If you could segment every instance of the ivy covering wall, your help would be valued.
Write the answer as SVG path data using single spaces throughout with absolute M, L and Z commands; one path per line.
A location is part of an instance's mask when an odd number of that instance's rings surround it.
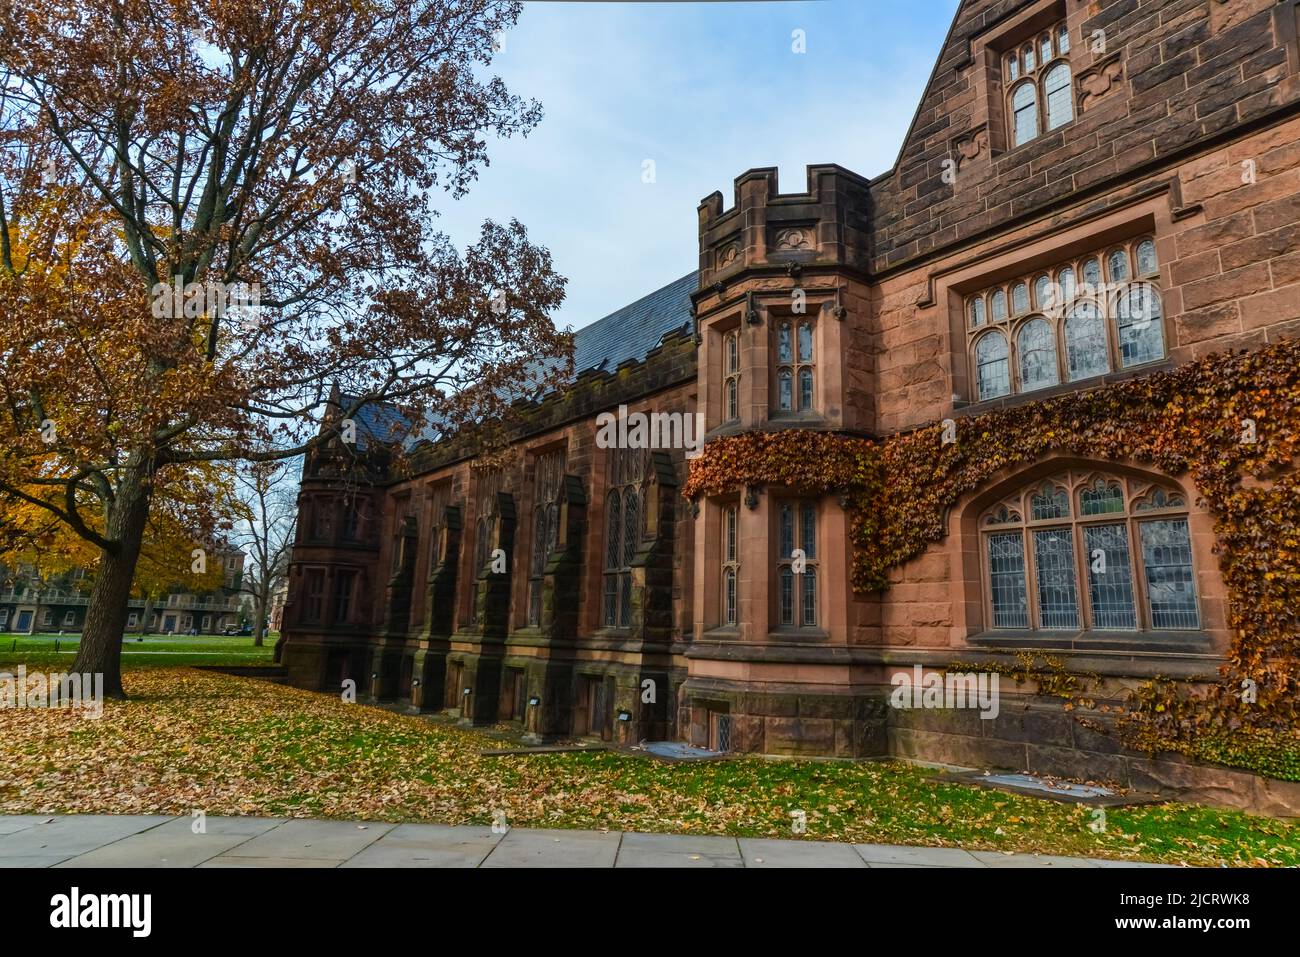
M 1300 474 L 1294 467 L 1300 451 L 1300 341 L 1288 340 L 1252 352 L 1214 355 L 1122 383 L 959 419 L 946 427 L 938 424 L 874 442 L 854 437 L 794 430 L 749 433 L 710 441 L 692 464 L 683 493 L 692 500 L 755 486 L 780 486 L 801 494 L 841 493 L 851 516 L 854 590 L 864 594 L 887 588 L 889 571 L 917 557 L 945 535 L 948 510 L 1006 468 L 1029 465 L 1055 451 L 1102 461 L 1135 460 L 1169 476 L 1189 476 L 1214 519 L 1218 563 L 1229 595 L 1228 622 L 1232 637 L 1220 685 L 1194 692 L 1175 682 L 1152 681 L 1130 702 L 1135 716 L 1142 716 L 1147 741 L 1188 739 L 1207 727 L 1295 730 L 1300 709 Z

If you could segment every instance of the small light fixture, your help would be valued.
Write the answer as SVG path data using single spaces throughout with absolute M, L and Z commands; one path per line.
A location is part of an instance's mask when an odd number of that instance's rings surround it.
M 371 676 L 372 680 L 377 680 L 379 676 L 379 672 L 372 672 Z
M 621 722 L 629 722 L 631 719 L 631 713 L 626 710 L 620 710 L 618 713 L 618 720 Z
M 471 688 L 465 687 L 462 692 L 463 696 L 469 696 L 471 693 Z
M 530 707 L 537 707 L 540 703 L 540 698 L 537 696 L 532 696 L 528 698 L 528 703 Z
M 420 678 L 412 678 L 412 687 L 419 687 L 421 683 Z

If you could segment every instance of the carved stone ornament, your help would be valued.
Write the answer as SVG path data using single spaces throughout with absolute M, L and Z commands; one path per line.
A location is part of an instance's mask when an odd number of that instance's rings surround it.
M 988 148 L 988 135 L 986 126 L 982 126 L 965 134 L 954 141 L 953 150 L 957 158 L 959 168 L 987 152 Z
M 781 230 L 776 235 L 776 249 L 781 250 L 790 250 L 796 251 L 812 249 L 812 238 L 808 229 L 801 227 L 794 227 Z
M 1077 79 L 1078 101 L 1080 112 L 1086 111 L 1094 106 L 1096 102 L 1118 88 L 1122 81 L 1124 72 L 1123 62 L 1116 57 L 1081 74 Z

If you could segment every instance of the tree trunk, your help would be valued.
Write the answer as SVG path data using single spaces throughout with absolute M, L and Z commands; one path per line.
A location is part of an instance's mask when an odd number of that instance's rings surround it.
M 116 497 L 107 517 L 106 530 L 114 548 L 102 550 L 89 602 L 80 646 L 71 668 L 74 673 L 102 673 L 105 697 L 125 698 L 121 680 L 121 650 L 134 574 L 140 551 L 150 504 L 150 492 L 143 469 L 137 466 L 127 471 L 116 492 Z
M 266 599 L 260 591 L 255 597 L 254 604 L 255 620 L 253 626 L 253 647 L 263 647 L 264 632 Z

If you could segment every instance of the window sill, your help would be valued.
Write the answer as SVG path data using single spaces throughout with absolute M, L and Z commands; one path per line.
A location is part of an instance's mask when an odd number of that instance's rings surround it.
M 1087 651 L 1105 651 L 1202 654 L 1213 650 L 1213 641 L 1209 634 L 1201 631 L 1154 631 L 1136 632 L 1114 631 L 1049 631 L 987 630 L 967 637 L 967 644 L 978 647 L 1045 648 Z
M 825 424 L 825 417 L 815 410 L 792 411 L 788 410 L 770 410 L 768 420 L 772 426 L 783 426 L 807 424 Z
M 794 641 L 822 642 L 830 639 L 830 634 L 822 629 L 810 626 L 778 626 L 768 632 L 767 638 L 771 640 Z
M 728 625 L 705 630 L 702 634 L 702 638 L 721 641 L 732 641 L 739 640 L 741 636 L 738 626 Z

